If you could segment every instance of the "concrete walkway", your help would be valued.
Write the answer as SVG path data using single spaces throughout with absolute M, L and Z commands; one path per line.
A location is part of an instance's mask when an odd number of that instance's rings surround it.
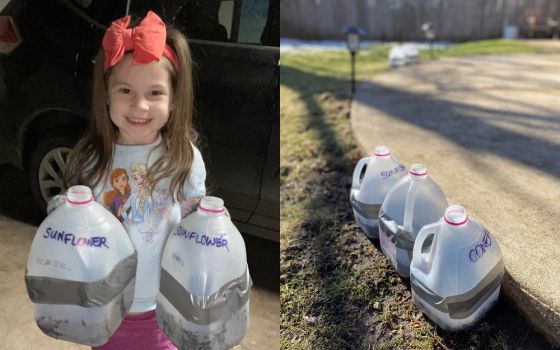
M 463 204 L 470 216 L 480 222 L 497 238 L 503 251 L 506 274 L 502 287 L 504 292 L 514 300 L 530 323 L 556 345 L 560 347 L 560 55 L 547 55 L 483 56 L 437 60 L 403 68 L 379 75 L 358 87 L 352 107 L 351 122 L 356 139 L 366 154 L 370 155 L 376 145 L 388 145 L 394 156 L 408 167 L 412 163 L 424 163 L 430 175 L 446 193 L 450 204 Z

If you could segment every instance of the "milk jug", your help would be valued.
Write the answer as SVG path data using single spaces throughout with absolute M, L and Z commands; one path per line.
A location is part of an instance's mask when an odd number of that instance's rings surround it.
M 378 225 L 378 217 L 380 208 L 386 195 L 392 186 L 405 175 L 405 168 L 399 161 L 392 157 L 389 148 L 385 146 L 379 146 L 375 148 L 374 156 L 362 158 L 357 164 L 354 170 L 350 198 L 355 218 L 357 223 L 368 237 L 377 239 L 379 230 Z M 359 177 L 366 168 L 363 178 Z
M 133 302 L 137 258 L 135 249 L 127 233 L 117 218 L 94 200 L 90 188 L 83 186 L 74 186 L 69 189 L 65 203 L 56 208 L 40 225 L 33 240 L 28 257 L 25 279 L 28 294 L 33 303 L 35 318 L 40 329 L 49 336 L 91 346 L 97 346 L 105 343 L 120 324 Z
M 160 291 L 158 295 L 156 313 L 158 324 L 171 341 L 180 349 L 226 349 L 239 344 L 245 335 L 249 325 L 249 296 L 252 283 L 248 270 L 245 246 L 242 236 L 232 222 L 222 200 L 216 197 L 203 197 L 197 211 L 186 217 L 171 234 L 164 248 L 161 267 Z
M 420 164 L 413 164 L 408 174 L 392 187 L 383 202 L 379 215 L 379 230 L 380 246 L 400 276 L 409 278 L 414 242 L 419 230 L 426 224 L 433 223 L 443 216 L 447 203 L 444 193 L 439 187 L 428 175 L 426 167 Z
M 443 218 L 437 222 L 424 226 L 419 233 L 415 243 L 410 278 L 413 301 L 424 313 L 443 329 L 450 331 L 466 330 L 479 322 L 497 301 L 504 272 L 504 266 L 500 246 L 493 236 L 479 223 L 467 217 L 465 209 L 458 205 L 452 205 L 447 209 Z

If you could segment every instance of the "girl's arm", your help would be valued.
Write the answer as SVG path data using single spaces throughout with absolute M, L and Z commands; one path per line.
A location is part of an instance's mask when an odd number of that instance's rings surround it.
M 180 203 L 181 211 L 181 217 L 184 218 L 192 213 L 197 209 L 200 202 L 203 196 L 197 196 L 199 197 L 194 197 L 188 198 Z
M 47 206 L 47 215 L 54 211 L 57 208 L 65 202 L 66 198 L 66 193 L 64 193 L 55 196 L 48 201 Z
M 184 218 L 196 210 L 202 197 L 206 195 L 206 186 L 205 188 L 206 172 L 205 165 L 200 151 L 193 145 L 194 157 L 189 177 L 184 189 L 183 190 L 186 199 L 180 203 L 181 209 L 181 216 Z

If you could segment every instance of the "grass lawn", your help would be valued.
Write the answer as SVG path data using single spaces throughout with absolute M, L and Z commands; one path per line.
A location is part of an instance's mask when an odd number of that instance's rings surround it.
M 530 331 L 510 320 L 516 316 L 502 296 L 492 315 L 470 332 L 454 334 L 441 331 L 412 304 L 409 283 L 399 278 L 381 252 L 378 242 L 369 241 L 355 224 L 348 196 L 353 168 L 362 155 L 352 136 L 349 122 L 351 98 L 348 78 L 350 66 L 348 52 L 330 52 L 281 56 L 281 312 L 281 349 L 381 349 L 480 348 L 511 348 L 520 344 Z M 436 57 L 488 54 L 536 53 L 544 51 L 519 42 L 499 40 L 491 40 L 461 44 L 436 52 Z M 357 56 L 357 83 L 389 69 L 387 60 L 389 45 L 377 45 L 361 50 Z M 424 61 L 429 56 L 428 52 L 422 52 L 421 56 Z

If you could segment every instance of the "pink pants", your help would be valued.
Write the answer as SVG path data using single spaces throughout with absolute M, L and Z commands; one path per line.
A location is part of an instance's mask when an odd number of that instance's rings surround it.
M 177 350 L 175 346 L 164 334 L 157 324 L 155 310 L 139 314 L 126 316 L 121 324 L 106 344 L 99 347 L 93 347 L 92 350 Z

